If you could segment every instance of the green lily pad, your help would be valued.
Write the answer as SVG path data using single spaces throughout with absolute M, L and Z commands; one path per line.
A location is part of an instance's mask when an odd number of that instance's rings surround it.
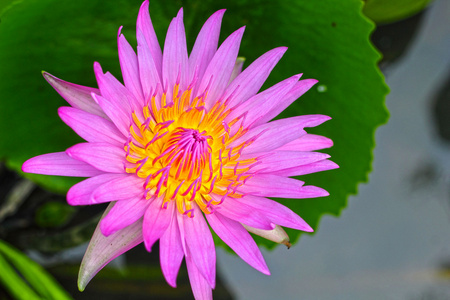
M 378 24 L 391 23 L 411 16 L 423 10 L 428 5 L 431 0 L 367 0 L 365 4 L 362 12 L 372 20 Z
M 248 64 L 265 52 L 277 46 L 288 46 L 289 50 L 269 78 L 266 87 L 292 75 L 303 72 L 305 78 L 317 78 L 319 83 L 283 113 L 282 117 L 304 114 L 326 114 L 334 119 L 310 131 L 332 138 L 336 146 L 325 151 L 340 165 L 340 169 L 301 177 L 306 183 L 324 187 L 332 196 L 316 199 L 280 200 L 303 217 L 316 229 L 320 218 L 324 214 L 338 215 L 346 205 L 348 196 L 356 193 L 358 184 L 367 180 L 371 165 L 375 128 L 387 120 L 384 98 L 388 90 L 376 64 L 380 57 L 368 40 L 374 26 L 361 12 L 363 2 L 356 0 L 343 0 L 337 5 L 335 0 L 309 1 L 290 0 L 280 1 L 200 1 L 183 1 L 188 42 L 191 47 L 202 24 L 212 12 L 223 7 L 228 8 L 223 24 L 222 39 L 240 26 L 248 24 L 240 52 Z M 67 81 L 89 86 L 96 85 L 91 67 L 94 60 L 102 63 L 103 69 L 110 71 L 120 79 L 120 70 L 117 56 L 116 37 L 118 26 L 124 25 L 123 32 L 131 43 L 135 43 L 135 21 L 141 0 L 94 1 L 90 0 L 68 1 L 46 0 L 29 0 L 21 2 L 5 11 L 1 17 L 0 30 L 0 60 L 2 64 L 0 71 L 0 131 L 3 135 L 0 145 L 0 156 L 12 168 L 19 171 L 22 162 L 33 156 L 50 152 L 62 151 L 81 140 L 57 117 L 56 108 L 67 104 L 39 75 L 43 69 Z M 170 20 L 175 16 L 180 2 L 153 0 L 150 7 L 155 28 L 162 43 Z M 65 192 L 75 181 L 71 178 L 23 174 L 54 191 Z M 295 231 L 288 231 L 293 241 L 300 235 Z M 258 240 L 269 247 L 274 243 Z

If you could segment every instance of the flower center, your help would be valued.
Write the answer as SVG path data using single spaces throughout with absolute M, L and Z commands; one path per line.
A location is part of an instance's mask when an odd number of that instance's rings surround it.
M 256 163 L 256 159 L 241 159 L 242 150 L 251 142 L 243 142 L 238 145 L 234 142 L 246 132 L 244 128 L 238 125 L 239 118 L 226 122 L 226 118 L 231 112 L 224 103 L 219 101 L 208 111 L 205 107 L 205 99 L 207 92 L 191 100 L 191 88 L 180 94 L 176 85 L 173 92 L 173 99 L 172 103 L 166 103 L 166 94 L 154 94 L 149 102 L 143 107 L 142 112 L 132 112 L 133 122 L 130 127 L 130 134 L 125 147 L 127 164 L 126 172 L 135 174 L 145 180 L 144 186 L 146 198 L 163 197 L 163 203 L 162 208 L 166 207 L 169 201 L 175 201 L 179 212 L 193 217 L 193 202 L 197 203 L 204 213 L 210 213 L 227 197 L 243 197 L 235 190 L 253 175 L 249 171 L 252 164 Z

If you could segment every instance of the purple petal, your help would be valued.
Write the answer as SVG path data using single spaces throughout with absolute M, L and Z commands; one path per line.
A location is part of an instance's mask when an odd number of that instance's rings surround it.
M 105 143 L 81 143 L 73 146 L 66 150 L 66 153 L 71 157 L 89 164 L 97 169 L 105 172 L 116 173 L 124 173 L 125 153 L 122 148 Z
M 112 102 L 99 95 L 91 94 L 97 103 L 101 106 L 104 111 L 113 122 L 117 129 L 121 132 L 123 136 L 128 137 L 129 133 L 129 129 L 131 124 L 130 121 L 130 117 L 131 113 L 129 109 L 116 105 Z
M 103 235 L 108 236 L 136 222 L 143 217 L 145 211 L 150 202 L 141 196 L 133 198 L 119 201 L 117 201 L 108 213 L 100 222 L 100 228 Z
M 70 205 L 88 205 L 95 204 L 92 201 L 91 196 L 94 190 L 98 188 L 101 185 L 114 179 L 121 178 L 119 177 L 128 176 L 125 174 L 104 174 L 89 178 L 80 182 L 76 184 L 70 188 L 67 194 L 67 200 Z
M 257 124 L 262 124 L 269 121 L 275 117 L 283 111 L 297 99 L 306 92 L 319 81 L 312 79 L 306 79 L 298 81 L 295 86 L 279 101 L 263 116 L 258 120 Z
M 44 71 L 42 74 L 49 84 L 67 101 L 71 106 L 82 110 L 99 116 L 104 118 L 108 118 L 100 107 L 92 98 L 91 93 L 100 94 L 100 91 L 97 89 L 74 84 L 62 80 Z
M 220 214 L 221 214 L 228 218 L 253 227 L 268 230 L 273 229 L 274 226 L 269 219 L 265 216 L 256 211 L 251 207 L 241 202 L 236 202 L 235 198 L 227 197 L 220 206 Z M 210 194 L 216 201 L 220 201 L 222 197 L 214 194 Z
M 124 176 L 114 179 L 99 186 L 93 192 L 91 196 L 92 202 L 93 204 L 113 201 L 127 199 L 134 197 L 143 196 L 145 190 L 143 186 L 145 182 L 145 180 L 139 177 L 134 174 L 124 174 Z
M 229 106 L 233 107 L 247 100 L 258 92 L 269 75 L 275 66 L 287 50 L 287 47 L 280 47 L 271 50 L 262 55 L 234 79 L 227 88 L 223 98 L 226 99 L 232 94 L 234 94 L 233 98 L 229 100 Z
M 156 198 L 151 202 L 144 215 L 143 233 L 144 237 L 144 241 L 146 249 L 150 252 L 153 245 L 165 232 L 168 228 L 172 220 L 174 207 L 173 201 L 168 202 L 167 208 L 162 208 L 162 198 Z
M 198 269 L 189 252 L 186 256 L 186 263 L 190 282 L 193 293 L 195 299 L 208 300 L 213 300 L 212 294 L 212 290 L 210 285 L 206 279 L 204 278 L 202 274 Z
M 135 52 L 119 29 L 118 40 L 118 50 L 120 65 L 125 86 L 133 94 L 135 99 L 137 99 L 141 106 L 144 104 L 143 97 L 142 89 L 139 76 L 139 70 L 137 57 Z
M 260 120 L 265 114 L 276 106 L 283 98 L 286 94 L 298 81 L 301 75 L 295 75 L 250 98 L 246 101 L 240 104 L 227 116 L 226 121 L 230 121 L 245 114 L 245 121 L 243 126 L 245 127 L 249 126 L 251 128 L 261 124 Z
M 270 122 L 251 129 L 242 137 L 233 142 L 230 146 L 234 147 L 245 141 L 256 137 L 255 141 L 244 149 L 242 153 L 247 154 L 258 152 L 267 152 L 278 148 L 306 134 L 303 128 L 306 127 L 314 127 L 330 119 L 330 117 L 322 115 L 303 115 L 305 116 L 300 116 L 282 119 Z
M 258 247 L 253 239 L 244 227 L 237 222 L 223 216 L 218 212 L 210 214 L 206 215 L 206 217 L 210 225 L 217 235 L 240 257 L 251 266 L 261 272 L 267 275 L 271 274 Z
M 155 32 L 152 24 L 149 12 L 149 1 L 145 0 L 142 4 L 140 8 L 137 20 L 137 28 L 136 32 L 142 32 L 150 51 L 153 60 L 157 70 L 159 74 L 161 74 L 162 58 L 162 52 Z
M 238 55 L 240 43 L 245 29 L 245 27 L 242 27 L 231 34 L 221 45 L 210 62 L 200 82 L 197 92 L 197 96 L 203 93 L 208 89 L 207 94 L 206 106 L 211 107 L 222 95 L 229 81 Z
M 23 163 L 22 168 L 23 172 L 47 175 L 67 176 L 78 177 L 89 177 L 99 175 L 105 173 L 82 161 L 70 157 L 64 152 L 57 152 L 55 153 L 50 153 L 37 156 L 29 159 Z
M 244 203 L 246 204 L 270 219 L 273 223 L 278 225 L 308 232 L 312 232 L 313 230 L 304 220 L 291 210 L 285 206 L 275 201 L 266 198 L 248 195 L 241 198 L 234 200 L 239 203 Z
M 104 142 L 106 143 L 123 145 L 126 141 L 123 135 L 120 133 L 112 122 L 96 115 L 86 112 L 82 110 L 70 107 L 60 107 L 58 110 L 59 117 L 82 138 L 89 142 Z
M 299 199 L 304 198 L 311 198 L 327 196 L 330 194 L 323 189 L 313 186 L 303 186 L 304 182 L 292 178 L 288 178 L 280 176 L 265 174 L 258 174 L 247 180 L 247 181 L 243 186 L 237 189 L 242 193 L 257 196 L 287 198 L 295 198 Z
M 161 82 L 161 71 L 156 65 L 146 41 L 144 36 L 142 32 L 138 31 L 137 34 L 137 42 L 138 44 L 137 49 L 138 53 L 139 73 L 140 78 L 143 91 L 144 98 L 147 102 L 158 86 L 162 87 Z
M 185 241 L 191 255 L 190 257 L 197 267 L 197 268 L 209 284 L 211 288 L 215 287 L 215 275 L 216 254 L 213 239 L 209 228 L 199 208 L 194 203 L 194 217 L 191 218 L 184 214 L 182 220 L 183 220 L 185 233 Z
M 334 142 L 329 138 L 318 135 L 310 134 L 306 134 L 301 137 L 286 144 L 276 150 L 299 151 L 312 151 L 319 150 L 332 147 Z
M 188 86 L 188 58 L 185 31 L 183 21 L 183 9 L 180 9 L 176 18 L 173 19 L 169 26 L 164 46 L 162 69 L 162 75 L 164 88 L 167 88 L 167 96 L 169 101 L 172 101 L 172 88 L 179 82 L 181 92 Z
M 100 229 L 100 225 L 98 225 L 91 239 L 88 247 L 82 261 L 80 268 L 78 280 L 78 286 L 80 291 L 83 291 L 91 279 L 105 266 L 113 259 L 139 244 L 143 242 L 142 233 L 142 220 L 140 220 L 127 227 L 114 233 L 107 237 L 102 234 Z M 103 215 L 104 218 L 114 204 L 112 202 L 108 207 Z
M 160 260 L 162 272 L 166 280 L 171 287 L 176 287 L 176 279 L 184 254 L 183 249 L 181 245 L 181 238 L 179 230 L 176 216 L 172 216 L 172 221 L 169 226 L 160 239 Z M 172 213 L 177 214 L 178 212 L 175 208 Z
M 290 242 L 289 237 L 282 227 L 278 225 L 272 230 L 263 230 L 244 225 L 243 225 L 245 229 L 252 233 L 260 236 L 264 238 L 275 242 L 278 243 L 286 245 L 289 249 L 291 247 L 291 243 Z
M 298 151 L 278 151 L 265 155 L 258 159 L 261 163 L 253 167 L 252 170 L 254 172 L 260 171 L 262 173 L 271 173 L 276 171 L 290 168 L 298 166 L 305 165 L 319 161 L 324 160 L 330 157 L 328 154 L 318 152 Z
M 204 74 L 207 67 L 214 55 L 217 50 L 221 24 L 223 15 L 226 11 L 223 9 L 216 12 L 208 18 L 208 19 L 204 24 L 198 35 L 189 58 L 189 79 L 192 80 L 195 71 L 198 78 L 202 78 Z M 194 93 L 196 92 L 194 89 Z
M 228 86 L 242 71 L 243 66 L 245 61 L 245 58 L 243 57 L 238 57 L 236 60 L 235 65 L 234 65 L 232 73 L 229 80 Z M 226 95 L 224 98 L 226 99 Z
M 321 161 L 315 162 L 310 164 L 299 166 L 294 167 L 281 170 L 272 172 L 271 174 L 281 176 L 297 176 L 314 173 L 322 171 L 330 170 L 335 169 L 340 167 L 335 163 L 329 160 L 323 160 Z

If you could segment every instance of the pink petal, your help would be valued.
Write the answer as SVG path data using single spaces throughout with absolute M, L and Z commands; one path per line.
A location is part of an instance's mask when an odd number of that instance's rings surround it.
M 208 300 L 213 300 L 212 294 L 212 290 L 210 285 L 207 280 L 203 276 L 201 272 L 200 272 L 192 258 L 189 252 L 186 256 L 186 263 L 190 282 L 193 293 L 195 299 Z
M 127 227 L 114 233 L 107 237 L 102 234 L 100 229 L 100 225 L 98 225 L 91 239 L 88 247 L 82 261 L 80 268 L 78 280 L 78 286 L 80 291 L 83 291 L 91 279 L 105 266 L 113 259 L 139 244 L 143 242 L 142 233 L 142 220 L 140 220 Z M 104 218 L 114 204 L 112 202 L 108 207 L 103 215 Z
M 231 34 L 221 45 L 210 62 L 200 82 L 197 92 L 197 96 L 205 92 L 208 87 L 207 101 L 206 99 L 206 107 L 211 107 L 222 95 L 228 83 L 233 70 L 238 53 L 240 44 L 245 28 L 244 26 Z
M 319 81 L 312 79 L 304 79 L 306 80 L 301 80 L 281 99 L 263 116 L 258 120 L 257 124 L 262 124 L 269 121 L 275 117 L 283 111 L 297 99 L 306 92 Z
M 183 9 L 180 9 L 176 18 L 173 19 L 169 26 L 164 46 L 162 69 L 162 75 L 164 88 L 167 88 L 167 95 L 169 102 L 172 101 L 172 89 L 178 82 L 180 85 L 180 90 L 183 91 L 188 86 L 188 58 L 185 31 L 183 21 Z
M 269 219 L 265 216 L 256 211 L 251 207 L 243 203 L 235 201 L 235 198 L 227 197 L 220 206 L 220 214 L 221 214 L 228 218 L 250 226 L 262 229 L 268 230 L 273 229 L 274 226 Z M 222 196 L 211 194 L 215 201 L 221 201 Z
M 64 152 L 57 152 L 55 153 L 50 153 L 37 156 L 29 159 L 23 163 L 22 168 L 23 172 L 47 175 L 67 176 L 78 177 L 89 177 L 99 175 L 105 173 L 82 161 L 70 157 Z
M 70 105 L 74 107 L 82 110 L 99 116 L 104 118 L 108 118 L 100 107 L 92 98 L 91 93 L 100 94 L 100 91 L 97 89 L 74 84 L 62 80 L 44 71 L 42 74 L 49 84 L 67 101 Z
M 313 230 L 304 220 L 291 210 L 285 206 L 275 201 L 266 198 L 248 195 L 245 196 L 234 200 L 239 203 L 244 203 L 262 214 L 270 219 L 273 223 L 278 225 L 308 232 L 312 232 Z
M 131 124 L 130 121 L 131 111 L 127 108 L 120 106 L 115 105 L 114 103 L 99 95 L 92 94 L 92 96 L 97 103 L 101 106 L 104 111 L 112 121 L 118 130 L 127 138 L 129 134 L 129 129 Z
M 58 110 L 59 117 L 80 136 L 88 142 L 104 142 L 106 143 L 123 145 L 126 141 L 123 135 L 120 133 L 112 122 L 96 115 L 86 112 L 82 110 L 70 107 L 60 107 Z
M 207 67 L 214 55 L 217 50 L 221 24 L 223 15 L 226 11 L 223 9 L 216 12 L 208 18 L 208 19 L 204 24 L 198 35 L 189 58 L 189 79 L 192 80 L 195 71 L 198 78 L 202 78 L 204 74 Z M 194 89 L 194 94 L 196 91 Z
M 108 236 L 136 222 L 143 217 L 145 211 L 150 202 L 141 196 L 133 198 L 119 201 L 117 201 L 108 213 L 100 222 L 100 228 L 103 235 Z
M 199 208 L 194 203 L 194 217 L 191 218 L 184 214 L 182 220 L 183 220 L 185 233 L 185 239 L 187 247 L 191 256 L 190 257 L 199 271 L 209 284 L 211 288 L 215 287 L 215 275 L 216 254 L 213 239 L 209 228 Z
M 243 225 L 245 229 L 252 233 L 260 236 L 264 238 L 275 242 L 278 243 L 286 245 L 289 249 L 291 246 L 291 244 L 288 236 L 284 229 L 278 225 L 272 230 L 263 230 L 244 225 Z
M 329 138 L 318 135 L 310 134 L 306 134 L 301 137 L 290 142 L 284 145 L 276 150 L 299 151 L 310 151 L 319 150 L 332 147 L 334 142 Z
M 305 165 L 315 162 L 319 161 L 324 160 L 330 157 L 328 154 L 318 152 L 298 151 L 277 151 L 263 156 L 257 160 L 261 162 L 261 163 L 253 167 L 251 171 L 255 172 L 259 171 L 263 173 L 271 173 L 276 171 L 290 168 L 298 166 Z
M 106 143 L 81 143 L 73 146 L 66 150 L 66 153 L 71 157 L 89 164 L 97 169 L 105 172 L 116 173 L 124 173 L 125 153 L 123 149 Z
M 226 89 L 223 98 L 226 99 L 232 94 L 234 95 L 230 101 L 228 106 L 233 107 L 247 100 L 258 92 L 273 69 L 286 51 L 288 47 L 280 47 L 271 50 L 262 55 L 241 73 L 230 84 Z
M 144 237 L 144 241 L 146 249 L 150 252 L 153 245 L 165 232 L 168 228 L 172 220 L 174 207 L 173 200 L 168 202 L 167 208 L 162 208 L 162 197 L 155 199 L 151 202 L 144 215 L 143 233 Z
M 228 85 L 242 72 L 243 64 L 244 66 L 245 58 L 243 57 L 238 57 L 236 60 L 235 64 L 233 68 L 232 75 L 231 73 L 230 79 Z
M 323 160 L 321 161 L 315 162 L 310 164 L 299 166 L 272 172 L 271 174 L 281 176 L 297 176 L 314 173 L 322 171 L 330 170 L 335 169 L 340 167 L 335 163 L 329 160 Z
M 149 12 L 149 1 L 145 0 L 142 4 L 140 8 L 137 20 L 137 33 L 142 32 L 148 46 L 157 71 L 161 76 L 162 64 L 162 52 L 155 32 L 152 24 Z
M 223 216 L 218 212 L 216 212 L 211 214 L 205 215 L 210 225 L 217 235 L 240 257 L 251 266 L 261 272 L 267 275 L 271 274 L 258 247 L 253 239 L 244 227 L 237 222 Z
M 172 221 L 169 226 L 160 239 L 160 260 L 162 272 L 166 280 L 171 287 L 176 287 L 176 279 L 184 254 L 183 249 L 181 245 L 181 238 L 179 230 L 176 216 L 172 216 Z M 178 212 L 175 208 L 172 213 L 177 214 Z
M 245 148 L 242 153 L 247 154 L 258 152 L 267 152 L 278 148 L 288 143 L 305 135 L 304 127 L 314 127 L 330 119 L 328 116 L 320 115 L 303 115 L 305 116 L 300 116 L 276 120 L 251 129 L 242 137 L 233 142 L 230 146 L 234 147 L 247 140 L 254 138 L 257 138 L 254 142 Z
M 245 121 L 243 126 L 251 128 L 261 124 L 260 120 L 265 114 L 276 106 L 283 98 L 286 94 L 298 81 L 301 75 L 295 75 L 250 98 L 246 101 L 240 104 L 227 116 L 226 121 L 230 121 L 245 114 Z
M 104 174 L 89 178 L 80 182 L 76 184 L 70 188 L 67 194 L 67 200 L 70 205 L 89 205 L 93 204 L 91 196 L 93 191 L 101 185 L 114 179 L 121 178 L 119 177 L 128 176 L 125 174 Z
M 144 98 L 147 102 L 157 87 L 162 88 L 161 79 L 161 70 L 157 66 L 152 56 L 151 52 L 144 36 L 142 32 L 138 31 L 137 34 L 137 42 L 138 44 L 137 49 L 138 53 L 139 73 L 140 78 L 143 91 Z
M 139 70 L 137 57 L 135 52 L 126 39 L 123 34 L 120 33 L 122 26 L 119 30 L 118 39 L 118 50 L 120 65 L 125 86 L 133 94 L 135 99 L 137 99 L 142 108 L 144 101 L 142 89 L 139 76 Z
M 237 189 L 242 193 L 257 196 L 287 198 L 295 198 L 299 199 L 304 198 L 311 198 L 327 196 L 330 194 L 323 189 L 313 186 L 303 186 L 304 182 L 292 178 L 288 178 L 280 176 L 265 174 L 258 174 L 247 180 L 247 181 L 243 186 Z
M 143 186 L 145 182 L 145 180 L 139 177 L 134 174 L 124 174 L 124 176 L 114 179 L 99 186 L 93 192 L 91 196 L 92 202 L 93 204 L 113 201 L 127 199 L 134 197 L 143 196 L 145 190 Z

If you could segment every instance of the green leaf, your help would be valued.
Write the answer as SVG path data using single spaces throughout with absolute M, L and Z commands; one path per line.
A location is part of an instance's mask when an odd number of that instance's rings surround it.
M 72 299 L 68 293 L 61 287 L 53 277 L 44 270 L 41 266 L 30 259 L 25 255 L 3 241 L 0 240 L 0 268 L 3 272 L 0 272 L 0 279 L 11 294 L 17 299 L 57 299 L 59 300 Z M 15 267 L 10 266 L 7 260 Z M 15 268 L 20 274 L 20 275 L 13 269 Z
M 389 23 L 393 22 L 398 21 L 411 16 L 423 10 L 428 4 L 431 0 L 367 0 L 365 4 L 363 9 L 363 13 L 377 24 Z
M 361 12 L 363 3 L 358 0 L 342 0 L 338 6 L 334 0 L 309 1 L 305 0 L 266 1 L 258 0 L 232 1 L 195 0 L 183 2 L 188 43 L 191 47 L 200 28 L 210 14 L 221 8 L 229 8 L 224 18 L 221 39 L 243 25 L 247 26 L 239 55 L 246 57 L 247 65 L 266 51 L 279 46 L 288 46 L 289 50 L 269 78 L 265 88 L 296 73 L 304 73 L 303 78 L 317 78 L 320 83 L 284 112 L 281 117 L 303 114 L 325 114 L 331 116 L 332 120 L 310 131 L 333 139 L 335 146 L 325 151 L 340 165 L 341 169 L 301 177 L 306 183 L 323 187 L 332 195 L 321 199 L 279 200 L 299 214 L 316 229 L 322 214 L 338 215 L 346 205 L 347 197 L 356 193 L 358 184 L 367 180 L 371 166 L 375 128 L 387 120 L 384 98 L 388 91 L 377 65 L 380 56 L 368 41 L 374 26 Z M 27 0 L 6 11 L 0 24 L 0 60 L 3 64 L 0 74 L 0 131 L 4 133 L 0 149 L 0 154 L 12 168 L 19 170 L 24 160 L 39 154 L 61 151 L 82 140 L 58 119 L 56 108 L 67 104 L 41 77 L 39 72 L 43 69 L 67 81 L 89 86 L 96 86 L 91 65 L 96 60 L 120 79 L 120 71 L 115 42 L 118 26 L 124 25 L 123 32 L 131 43 L 135 44 L 135 21 L 141 0 L 91 1 Z M 182 2 L 153 0 L 150 6 L 152 20 L 161 43 L 170 21 L 175 15 Z M 46 187 L 62 192 L 68 189 L 74 182 L 73 178 L 25 175 Z M 288 231 L 292 240 L 297 240 L 298 232 Z M 268 246 L 272 242 L 258 241 Z

